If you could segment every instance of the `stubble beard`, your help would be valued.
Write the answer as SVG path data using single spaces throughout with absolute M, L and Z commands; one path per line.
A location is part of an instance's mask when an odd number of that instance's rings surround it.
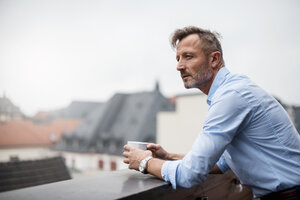
M 204 66 L 206 67 L 201 68 L 205 70 L 200 70 L 195 74 L 188 77 L 191 80 L 188 80 L 184 81 L 184 85 L 186 89 L 195 88 L 201 88 L 205 86 L 208 82 L 209 81 L 212 79 L 213 75 L 213 71 L 207 66 Z

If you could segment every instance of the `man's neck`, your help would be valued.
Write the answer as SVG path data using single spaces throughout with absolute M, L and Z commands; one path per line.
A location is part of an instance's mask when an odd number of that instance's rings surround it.
M 197 89 L 200 89 L 204 94 L 208 95 L 209 91 L 214 80 L 219 70 L 223 67 L 224 67 L 224 66 L 223 62 L 216 70 L 214 70 L 212 78 L 210 80 L 209 79 L 205 85 L 202 86 L 204 87 L 200 87 Z
M 207 80 L 206 84 L 201 87 L 197 88 L 200 89 L 204 94 L 208 95 L 210 88 L 215 77 L 215 75 L 214 73 L 212 77 L 208 82 Z

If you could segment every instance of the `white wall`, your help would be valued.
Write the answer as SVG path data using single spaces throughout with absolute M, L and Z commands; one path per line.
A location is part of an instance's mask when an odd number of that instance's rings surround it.
M 110 165 L 112 161 L 117 163 L 116 164 L 116 170 L 124 169 L 128 167 L 124 162 L 123 164 L 123 157 L 104 154 L 92 153 L 86 153 L 66 152 L 61 152 L 61 153 L 65 160 L 65 162 L 68 168 L 71 168 L 79 170 L 83 173 L 88 174 L 86 173 L 91 173 L 102 170 L 108 171 L 111 170 Z M 99 160 L 103 160 L 103 169 L 99 169 Z
M 163 146 L 167 151 L 177 153 L 187 153 L 190 149 L 194 141 L 199 133 L 201 132 L 209 107 L 206 102 L 207 96 L 203 94 L 197 95 L 188 95 L 176 97 L 176 112 L 162 112 L 158 114 L 157 123 L 157 142 Z

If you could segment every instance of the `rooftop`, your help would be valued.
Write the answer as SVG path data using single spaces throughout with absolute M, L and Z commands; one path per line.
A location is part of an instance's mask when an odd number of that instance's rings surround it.
M 84 152 L 94 152 L 118 155 L 122 155 L 122 147 L 128 140 L 135 140 L 149 142 L 156 142 L 156 116 L 159 111 L 174 111 L 175 107 L 170 101 L 161 94 L 157 87 L 155 91 L 130 93 L 129 94 L 121 93 L 116 94 L 104 104 L 102 104 L 94 109 L 75 130 L 68 134 L 64 134 L 61 141 L 58 142 L 54 147 L 55 150 L 63 151 Z
M 76 119 L 77 120 L 63 119 L 59 119 L 46 123 L 40 124 L 36 124 L 29 120 L 12 120 L 5 122 L 0 122 L 0 148 L 14 147 L 23 146 L 48 146 L 52 144 L 60 138 L 63 133 L 69 132 L 79 125 L 80 120 Z

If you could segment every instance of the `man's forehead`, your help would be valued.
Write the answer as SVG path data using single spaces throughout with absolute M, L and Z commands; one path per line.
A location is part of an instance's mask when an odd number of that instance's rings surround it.
M 192 34 L 190 35 L 189 35 L 184 38 L 180 41 L 176 47 L 176 52 L 179 52 L 184 50 L 191 49 L 191 50 L 194 49 L 200 48 L 201 39 L 200 38 L 198 34 Z

